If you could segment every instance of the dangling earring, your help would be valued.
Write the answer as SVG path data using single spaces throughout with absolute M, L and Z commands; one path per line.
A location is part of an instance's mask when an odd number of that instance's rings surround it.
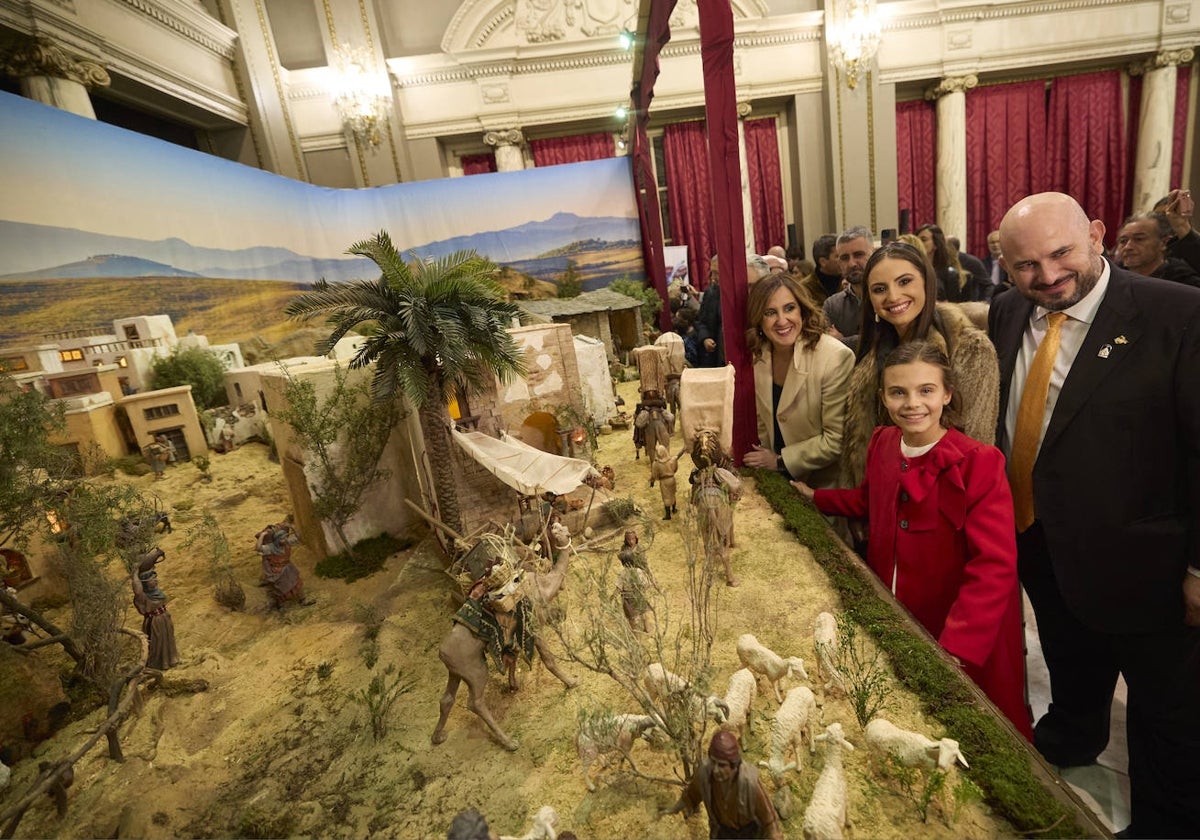
M 759 338 L 765 338 L 765 334 L 761 327 L 757 329 L 757 334 Z
M 875 323 L 879 323 L 880 322 L 880 318 L 878 312 L 876 312 L 874 316 Z

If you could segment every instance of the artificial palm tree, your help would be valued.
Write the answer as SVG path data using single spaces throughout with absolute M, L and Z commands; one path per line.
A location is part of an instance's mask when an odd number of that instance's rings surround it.
M 317 353 L 325 354 L 354 327 L 366 326 L 367 340 L 350 362 L 351 369 L 375 365 L 370 391 L 376 400 L 390 400 L 400 392 L 416 406 L 431 465 L 439 518 L 449 527 L 462 531 L 451 452 L 449 403 L 459 389 L 482 390 L 491 387 L 498 376 L 503 382 L 525 371 L 517 346 L 507 328 L 518 313 L 515 305 L 505 300 L 505 291 L 493 280 L 497 265 L 471 251 L 460 251 L 440 259 L 424 261 L 411 251 L 408 264 L 384 231 L 353 245 L 346 253 L 370 258 L 382 271 L 378 280 L 331 284 L 323 279 L 288 304 L 286 315 L 303 320 L 325 315 L 333 332 L 317 345 Z

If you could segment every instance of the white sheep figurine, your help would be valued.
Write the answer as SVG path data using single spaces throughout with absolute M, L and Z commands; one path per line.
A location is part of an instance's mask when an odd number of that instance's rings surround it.
M 748 725 L 754 699 L 757 694 L 757 679 L 751 670 L 744 668 L 736 671 L 729 678 L 723 700 L 728 708 L 728 719 L 720 728 L 728 729 L 742 735 Z
M 591 767 L 602 755 L 607 763 L 609 754 L 618 753 L 623 757 L 627 757 L 636 738 L 645 737 L 646 732 L 661 722 L 655 717 L 650 715 L 620 714 L 603 716 L 583 721 L 577 734 L 575 743 L 588 790 L 593 792 L 597 789 L 591 777 Z
M 797 657 L 782 657 L 760 643 L 752 633 L 739 636 L 737 643 L 738 657 L 743 666 L 758 674 L 766 677 L 773 687 L 777 701 L 782 704 L 783 698 L 780 689 L 780 682 L 786 677 L 798 677 L 805 680 L 809 679 L 804 667 L 803 660 Z
M 816 736 L 816 740 L 826 742 L 825 764 L 816 783 L 808 806 L 805 812 L 802 829 L 805 840 L 841 840 L 845 828 L 850 826 L 847 802 L 847 791 L 842 758 L 844 750 L 853 751 L 853 745 L 845 739 L 841 725 L 835 722 L 826 726 L 826 732 Z
M 533 818 L 533 825 L 529 832 L 522 837 L 506 836 L 501 836 L 499 840 L 556 840 L 557 834 L 558 814 L 553 807 L 546 805 L 540 808 Z
M 648 665 L 643 673 L 643 684 L 651 698 L 660 704 L 674 695 L 686 693 L 690 696 L 690 706 L 693 716 L 697 719 L 709 718 L 719 725 L 726 722 L 729 717 L 729 708 L 723 699 L 714 695 L 702 697 L 682 678 L 666 669 L 660 662 Z
M 817 662 L 817 673 L 819 679 L 824 669 L 827 680 L 824 687 L 827 691 L 833 686 L 845 691 L 844 679 L 836 665 L 839 647 L 837 623 L 833 615 L 827 612 L 820 612 L 816 618 L 814 624 L 814 645 Z
M 905 767 L 921 767 L 931 770 L 935 768 L 946 771 L 957 761 L 965 768 L 970 767 L 961 752 L 957 741 L 947 738 L 935 741 L 922 734 L 902 729 L 882 718 L 875 718 L 868 723 L 864 731 L 866 741 L 870 747 L 884 753 L 892 754 Z
M 816 722 L 816 699 L 811 689 L 801 686 L 789 690 L 773 721 L 770 742 L 770 757 L 768 761 L 759 761 L 760 765 L 767 768 L 777 781 L 789 770 L 794 769 L 799 771 L 802 767 L 801 750 L 807 733 L 810 754 L 816 750 L 811 729 Z M 786 762 L 789 751 L 793 755 L 794 761 Z

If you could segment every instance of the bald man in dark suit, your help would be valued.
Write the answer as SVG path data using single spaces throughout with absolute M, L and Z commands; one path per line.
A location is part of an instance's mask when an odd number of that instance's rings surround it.
M 1071 197 L 1053 192 L 1025 198 L 1007 213 L 1000 227 L 1003 264 L 1016 287 L 992 301 L 988 329 L 998 352 L 1001 371 L 1001 406 L 997 442 L 1007 454 L 1017 516 L 1020 577 L 1033 605 L 1051 680 L 1051 707 L 1035 728 L 1035 744 L 1050 762 L 1063 766 L 1091 763 L 1107 744 L 1111 703 L 1118 673 L 1127 681 L 1131 824 L 1119 837 L 1200 837 L 1200 442 L 1200 290 L 1136 275 L 1109 264 L 1103 257 L 1103 222 L 1091 221 Z

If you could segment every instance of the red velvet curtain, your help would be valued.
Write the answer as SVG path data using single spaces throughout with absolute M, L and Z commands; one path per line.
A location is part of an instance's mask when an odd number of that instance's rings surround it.
M 786 246 L 786 237 L 781 184 L 781 167 L 775 117 L 744 121 L 744 130 L 753 226 L 755 237 L 755 253 L 764 254 L 773 246 Z
M 1079 202 L 1090 218 L 1103 220 L 1107 230 L 1106 242 L 1111 245 L 1128 206 L 1126 142 L 1120 72 L 1114 70 L 1055 79 L 1052 83 L 1049 103 L 1047 155 L 1049 166 L 1049 188 L 1069 194 Z
M 1179 188 L 1187 185 L 1182 184 L 1184 158 L 1186 153 L 1185 143 L 1186 137 L 1188 102 L 1192 65 L 1178 66 L 1174 115 L 1170 188 Z
M 1140 107 L 1142 87 L 1142 75 L 1128 77 L 1128 107 L 1126 113 L 1126 135 L 1127 141 L 1126 170 L 1129 174 L 1126 185 L 1126 205 L 1132 209 L 1135 205 L 1133 193 L 1134 187 L 1134 174 L 1136 170 L 1136 160 L 1140 119 Z
M 734 69 L 734 21 L 730 0 L 698 0 L 698 6 L 712 192 L 712 222 L 716 248 L 720 260 L 721 310 L 725 360 L 735 371 L 731 457 L 739 467 L 743 457 L 757 440 L 757 427 L 754 381 L 750 358 L 744 339 L 746 326 L 747 284 L 744 225 Z
M 968 231 L 964 249 L 971 254 L 987 253 L 987 233 L 997 228 L 1006 211 L 1021 198 L 1047 189 L 1046 144 L 1046 94 L 1043 80 L 971 89 L 966 94 L 966 142 Z
M 614 140 L 610 133 L 601 133 L 532 140 L 529 144 L 535 166 L 540 167 L 610 158 L 614 156 Z
M 645 272 L 664 303 L 659 314 L 661 329 L 665 332 L 672 327 L 665 272 L 664 245 L 660 206 L 651 146 L 647 132 L 650 109 L 660 65 L 659 54 L 670 39 L 670 18 L 677 0 L 659 0 L 650 6 L 649 15 L 640 19 L 637 37 L 640 47 L 635 57 L 631 98 L 634 108 L 630 155 L 633 168 L 634 197 L 638 210 Z
M 465 155 L 460 157 L 464 175 L 470 175 L 488 173 L 493 173 L 497 171 L 496 161 L 494 153 L 485 153 L 481 154 Z
M 715 242 L 713 228 L 713 205 L 711 197 L 707 144 L 704 122 L 688 122 L 667 125 L 664 129 L 663 142 L 664 160 L 668 185 L 669 214 L 674 243 L 688 245 L 689 278 L 701 291 L 708 285 L 709 261 L 715 252 Z
M 921 100 L 896 103 L 898 203 L 899 210 L 909 210 L 909 232 L 926 223 L 936 223 L 936 111 L 934 103 Z

